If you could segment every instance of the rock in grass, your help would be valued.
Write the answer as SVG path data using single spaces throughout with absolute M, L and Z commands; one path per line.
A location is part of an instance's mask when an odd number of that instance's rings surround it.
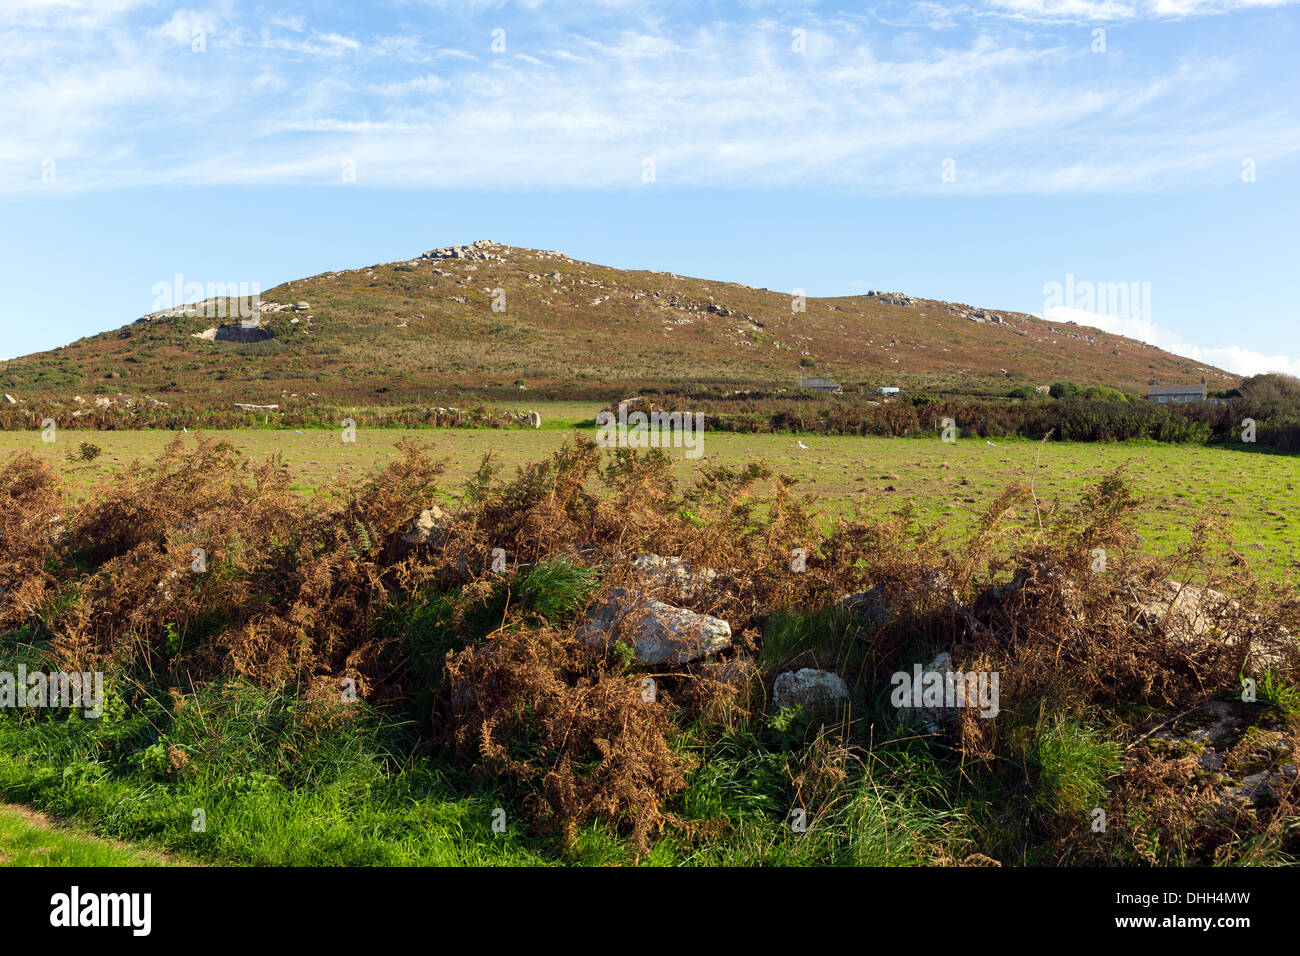
M 866 591 L 851 594 L 839 599 L 838 603 L 840 607 L 855 614 L 864 623 L 870 625 L 881 625 L 889 622 L 893 616 L 885 600 L 885 593 L 883 587 L 877 586 Z
M 960 712 L 959 708 L 952 709 L 939 705 L 937 706 L 924 706 L 913 708 L 912 715 L 926 732 L 933 734 L 939 733 L 957 717 Z M 948 676 L 953 670 L 951 653 L 945 651 L 940 653 L 922 669 L 922 676 L 933 673 L 941 675 L 945 689 L 948 683 Z
M 921 568 L 908 578 L 891 582 L 888 588 L 883 584 L 877 584 L 867 590 L 840 597 L 837 602 L 842 609 L 852 612 L 864 625 L 880 626 L 893 622 L 901 613 L 912 614 L 940 607 L 956 612 L 961 606 L 961 594 L 942 571 L 934 568 Z
M 744 685 L 759 677 L 758 668 L 752 659 L 744 655 L 739 655 L 730 659 L 705 663 L 700 672 L 706 677 L 720 682 L 739 686 Z
M 1216 590 L 1168 580 L 1154 589 L 1154 594 L 1133 594 L 1131 607 L 1139 627 L 1160 630 L 1176 644 L 1189 648 L 1197 648 L 1214 642 L 1243 643 L 1248 635 L 1252 636 L 1250 652 L 1242 667 L 1253 673 L 1281 666 L 1296 643 L 1283 626 L 1265 627 L 1258 614 L 1245 612 L 1237 601 Z
M 1153 732 L 1139 745 L 1155 757 L 1194 765 L 1193 778 L 1201 792 L 1210 798 L 1210 807 L 1230 819 L 1239 813 L 1267 812 L 1294 790 L 1297 778 L 1295 733 L 1279 710 L 1266 704 L 1215 700 L 1203 703 Z
M 730 625 L 724 620 L 648 598 L 640 592 L 621 587 L 612 589 L 607 600 L 578 631 L 578 638 L 593 647 L 606 647 L 611 639 L 624 635 L 631 642 L 635 655 L 640 662 L 650 665 L 686 663 L 730 647 L 732 639 Z
M 445 542 L 448 527 L 452 520 L 451 514 L 436 505 L 423 511 L 401 536 L 402 542 L 411 546 L 426 545 L 440 548 Z
M 847 686 L 840 676 L 832 672 L 810 668 L 805 668 L 795 671 L 787 671 L 777 676 L 773 686 L 772 701 L 777 708 L 803 705 L 809 709 L 818 709 L 836 705 L 847 700 L 849 695 Z
M 657 554 L 649 553 L 636 556 L 631 563 L 644 586 L 654 588 L 665 588 L 676 589 L 689 598 L 703 594 L 718 578 L 717 570 L 707 568 L 693 569 L 689 563 L 678 557 L 665 557 Z

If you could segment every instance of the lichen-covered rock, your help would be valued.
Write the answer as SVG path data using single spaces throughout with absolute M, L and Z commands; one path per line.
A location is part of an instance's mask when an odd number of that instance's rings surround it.
M 837 602 L 840 607 L 855 614 L 864 623 L 870 625 L 881 625 L 886 623 L 893 617 L 885 601 L 885 593 L 883 587 L 877 586 L 867 591 L 846 595 Z
M 631 563 L 642 584 L 649 588 L 670 588 L 687 597 L 695 597 L 705 592 L 718 579 L 718 571 L 708 568 L 693 568 L 689 563 L 678 557 L 666 557 L 655 554 L 643 554 L 635 557 Z
M 933 734 L 942 731 L 945 725 L 956 717 L 958 711 L 944 706 L 923 706 L 911 709 L 911 714 L 925 731 Z M 922 670 L 922 675 L 933 673 L 944 675 L 946 683 L 947 675 L 953 670 L 951 655 L 947 652 L 941 652 L 928 664 Z
M 638 661 L 650 665 L 687 663 L 729 647 L 732 641 L 731 628 L 727 621 L 650 598 L 638 591 L 619 587 L 611 590 L 607 600 L 578 631 L 578 638 L 593 647 L 606 647 L 611 640 L 623 638 L 630 642 Z
M 467 245 L 459 245 L 439 248 L 423 253 L 418 259 L 425 260 L 448 259 L 476 260 L 481 261 L 502 260 L 506 257 L 496 250 L 502 248 L 499 243 L 490 240 L 482 239 Z
M 1139 614 L 1139 624 L 1162 627 L 1170 636 L 1182 643 L 1199 643 L 1221 630 L 1221 625 L 1237 608 L 1236 603 L 1219 591 L 1188 585 L 1181 585 L 1175 581 L 1165 581 L 1149 596 L 1135 595 L 1135 607 Z
M 708 662 L 702 667 L 701 671 L 704 676 L 724 683 L 736 685 L 743 685 L 758 678 L 760 672 L 752 659 L 744 655 L 738 655 L 726 660 Z
M 194 333 L 192 337 L 203 340 L 215 342 L 231 342 L 243 344 L 249 344 L 264 341 L 274 337 L 272 332 L 255 324 L 246 325 L 241 323 L 210 327 L 199 333 Z
M 401 536 L 402 542 L 408 545 L 440 547 L 444 544 L 448 528 L 452 521 L 451 514 L 435 505 L 423 511 Z
M 1245 611 L 1237 601 L 1216 590 L 1168 580 L 1163 582 L 1149 594 L 1133 594 L 1131 604 L 1137 626 L 1147 629 L 1159 629 L 1176 644 L 1195 649 L 1214 641 L 1236 644 L 1250 636 L 1250 648 L 1243 665 L 1248 672 L 1255 673 L 1281 665 L 1295 649 L 1295 640 L 1285 627 L 1265 625 L 1258 614 Z
M 940 608 L 956 611 L 961 609 L 961 594 L 942 571 L 934 568 L 920 568 L 904 580 L 891 582 L 889 586 L 877 584 L 865 591 L 842 596 L 837 602 L 840 607 L 853 613 L 867 626 L 879 626 L 889 623 L 900 616 Z
M 775 707 L 805 706 L 808 710 L 834 706 L 847 700 L 849 695 L 847 686 L 841 677 L 833 672 L 811 668 L 805 668 L 795 671 L 788 671 L 776 676 L 771 699 Z
M 1251 813 L 1274 805 L 1297 786 L 1297 740 L 1292 726 L 1277 709 L 1264 704 L 1213 699 L 1154 732 L 1140 745 L 1150 756 L 1192 766 L 1191 788 L 1206 792 L 1214 809 L 1221 814 Z

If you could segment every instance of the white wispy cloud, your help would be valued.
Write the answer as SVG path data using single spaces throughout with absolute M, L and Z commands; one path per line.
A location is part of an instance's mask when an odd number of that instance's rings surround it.
M 151 31 L 152 35 L 171 40 L 176 43 L 191 44 L 197 34 L 211 32 L 216 28 L 214 19 L 198 11 L 188 9 L 176 10 L 168 21 Z
M 0 28 L 9 26 L 94 28 L 120 19 L 124 14 L 153 5 L 157 0 L 1 0 L 0 5 Z
M 492 3 L 456 8 L 464 28 L 447 28 L 447 7 L 398 3 L 403 18 L 420 9 L 437 22 L 425 35 L 418 20 L 386 22 L 384 34 L 308 17 L 252 17 L 230 0 L 176 11 L 132 0 L 17 0 L 0 7 L 0 78 L 6 122 L 0 125 L 0 192 L 40 190 L 43 159 L 60 161 L 59 189 L 170 183 L 339 182 L 339 163 L 351 159 L 359 186 L 642 188 L 643 160 L 654 159 L 658 183 L 717 186 L 830 185 L 887 194 L 1070 193 L 1232 182 L 1246 155 L 1263 164 L 1300 161 L 1300 123 L 1288 98 L 1233 93 L 1251 81 L 1242 59 L 1225 54 L 1105 61 L 1053 34 L 1019 29 L 886 33 L 864 15 L 790 14 L 759 4 L 755 20 L 671 23 L 613 3 L 603 7 L 609 23 L 594 29 L 548 4 L 525 26 L 509 26 L 507 54 L 490 52 L 488 26 L 507 8 Z M 1232 6 L 1283 4 L 1289 0 L 993 0 L 992 10 L 1018 17 L 1153 15 L 1184 16 Z M 206 32 L 206 52 L 190 51 L 195 30 Z M 970 18 L 965 7 L 953 7 L 944 24 Z M 938 10 L 921 8 L 930 21 L 942 19 Z
M 1237 345 L 1215 346 L 1200 346 L 1187 342 L 1176 332 L 1158 325 L 1146 317 L 1105 314 L 1062 305 L 1044 309 L 1043 317 L 1054 322 L 1070 322 L 1135 339 L 1204 364 L 1217 367 L 1244 376 L 1273 372 L 1300 375 L 1300 360 L 1281 354 L 1266 354 Z
M 1149 19 L 1180 19 L 1210 15 L 1219 15 L 1238 11 L 1279 8 L 1295 4 L 1300 0 L 989 0 L 989 6 L 993 12 L 1028 21 L 1105 23 Z

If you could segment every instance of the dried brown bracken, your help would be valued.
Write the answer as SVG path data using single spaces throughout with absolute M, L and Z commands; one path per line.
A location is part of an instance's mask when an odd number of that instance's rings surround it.
M 808 666 L 835 669 L 864 708 L 922 653 L 951 652 L 954 669 L 1000 675 L 1000 716 L 989 721 L 970 710 L 947 715 L 937 740 L 958 752 L 963 770 L 1020 765 L 1016 729 L 1035 726 L 1046 714 L 1088 718 L 1105 712 L 1126 741 L 1138 740 L 1160 721 L 1234 690 L 1265 653 L 1283 684 L 1297 680 L 1296 640 L 1300 611 L 1294 592 L 1270 593 L 1253 580 L 1218 525 L 1203 521 L 1182 550 L 1162 559 L 1142 553 L 1130 528 L 1135 503 L 1121 474 L 1110 475 L 1069 510 L 1013 485 L 990 506 L 961 544 L 904 509 L 889 515 L 852 514 L 823 528 L 790 481 L 757 464 L 741 468 L 702 466 L 690 486 L 675 485 L 664 453 L 604 452 L 576 435 L 554 454 L 503 478 L 488 457 L 453 509 L 439 485 L 443 466 L 415 442 L 402 442 L 398 459 L 363 481 L 304 498 L 293 492 L 282 461 L 252 464 L 225 441 L 176 439 L 157 460 L 134 464 L 75 509 L 60 477 L 31 455 L 15 455 L 0 467 L 0 630 L 30 627 L 48 638 L 66 669 L 104 668 L 174 688 L 177 711 L 197 684 L 237 676 L 267 687 L 294 684 L 308 722 L 325 730 L 348 717 L 337 700 L 344 682 L 370 702 L 421 707 L 430 742 L 510 789 L 536 826 L 570 837 L 589 820 L 619 828 L 643 851 L 673 819 L 672 807 L 693 766 L 684 735 L 715 736 L 761 708 L 776 670 Z M 1112 819 L 1134 821 L 1125 849 L 1090 838 L 1086 820 L 1045 815 L 1037 824 L 1059 839 L 1061 859 L 1083 859 L 1109 845 L 1112 859 L 1158 859 L 1177 832 L 1186 856 L 1224 861 L 1223 841 L 1294 839 L 1294 797 L 1284 796 L 1269 813 L 1205 817 L 1206 787 L 1189 786 L 1185 768 L 1134 750 L 1109 786 Z M 591 578 L 590 608 L 621 586 L 730 622 L 736 645 L 717 658 L 647 671 L 611 647 L 596 651 L 575 639 L 571 620 L 557 623 L 518 599 L 518 574 L 543 562 L 569 562 Z M 865 757 L 851 714 L 837 714 L 790 765 L 792 794 L 813 809 L 829 807 Z M 815 612 L 850 594 L 868 596 L 831 645 L 765 648 L 766 625 L 777 611 Z M 445 641 L 432 661 L 393 620 L 433 599 L 443 603 Z M 1206 598 L 1192 636 L 1156 611 L 1187 595 L 1221 593 L 1233 599 Z M 632 559 L 647 552 L 682 560 L 672 572 L 649 577 Z M 418 516 L 438 504 L 436 535 L 408 534 Z M 495 548 L 509 558 L 503 575 L 492 569 Z M 497 616 L 486 629 L 476 622 L 489 606 Z

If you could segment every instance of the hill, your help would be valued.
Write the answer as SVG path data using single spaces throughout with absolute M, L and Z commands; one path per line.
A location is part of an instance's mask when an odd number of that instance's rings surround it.
M 563 254 L 481 242 L 433 250 L 414 259 L 292 280 L 262 293 L 256 315 L 240 320 L 239 300 L 219 296 L 194 305 L 156 312 L 124 326 L 48 351 L 0 363 L 0 389 L 25 399 L 134 394 L 173 404 L 225 407 L 234 402 L 283 404 L 298 399 L 345 406 L 385 406 L 469 396 L 488 399 L 517 395 L 522 388 L 548 398 L 613 398 L 642 386 L 693 384 L 767 388 L 794 387 L 803 376 L 826 376 L 848 387 L 888 385 L 953 392 L 1002 394 L 1012 387 L 1066 379 L 1142 392 L 1148 380 L 1194 384 L 1204 375 L 1211 388 L 1234 385 L 1235 376 L 1136 341 L 1080 326 L 894 293 L 796 300 L 784 292 L 651 271 L 621 270 L 575 260 Z

